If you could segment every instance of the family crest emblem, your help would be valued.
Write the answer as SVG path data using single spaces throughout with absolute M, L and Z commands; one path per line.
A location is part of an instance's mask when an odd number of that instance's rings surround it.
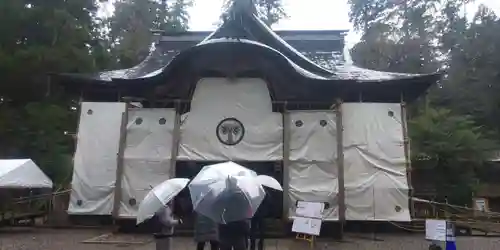
M 216 130 L 216 134 L 218 139 L 221 143 L 226 145 L 231 146 L 235 145 L 241 142 L 245 134 L 245 129 L 242 123 L 238 119 L 234 118 L 226 118 L 221 121 L 217 126 Z

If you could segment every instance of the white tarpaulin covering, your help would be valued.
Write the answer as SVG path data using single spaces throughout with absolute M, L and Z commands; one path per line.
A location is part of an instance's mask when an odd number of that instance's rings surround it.
M 167 109 L 130 109 L 128 115 L 128 119 L 126 139 L 126 145 L 124 153 L 124 170 L 122 178 L 122 196 L 119 213 L 119 217 L 135 217 L 140 203 L 151 189 L 166 180 L 170 178 L 170 164 L 173 132 L 175 120 L 175 110 Z
M 290 112 L 290 159 L 291 161 L 289 169 L 289 192 L 291 203 L 291 208 L 288 214 L 293 218 L 296 201 L 321 202 L 327 202 L 330 207 L 324 211 L 324 220 L 338 220 L 338 203 L 337 196 L 338 192 L 337 157 L 337 150 L 336 117 L 334 112 L 299 111 L 301 112 Z
M 337 198 L 338 190 L 337 165 L 330 163 L 322 163 L 318 162 L 312 163 L 307 163 L 291 162 L 289 169 L 289 193 L 292 207 L 289 211 L 289 216 L 293 218 L 296 201 L 319 202 L 325 202 L 329 204 L 329 208 L 323 213 L 323 219 L 327 221 L 334 221 L 338 220 L 338 202 Z
M 50 178 L 46 176 L 42 170 L 30 159 L 13 159 L 11 160 L 0 160 L 0 188 L 52 188 L 53 184 Z
M 191 103 L 191 110 L 182 117 L 181 138 L 178 160 L 235 161 L 243 160 L 252 161 L 269 161 L 282 159 L 282 114 L 272 112 L 272 103 L 266 82 L 260 79 L 248 78 L 241 78 L 230 80 L 223 78 L 205 78 L 198 81 Z M 223 119 L 230 119 L 222 123 Z
M 335 162 L 337 157 L 336 113 L 332 112 L 316 112 L 290 112 L 290 118 L 291 122 L 290 127 L 290 161 L 308 161 L 331 162 Z
M 406 176 L 405 159 L 400 104 L 368 103 L 344 103 L 342 107 L 344 134 L 344 158 L 346 201 L 346 220 L 352 220 L 410 221 L 407 177 Z
M 110 215 L 113 208 L 113 202 L 117 163 L 117 156 L 120 138 L 120 130 L 122 114 L 126 109 L 126 103 L 95 103 L 83 102 L 81 106 L 80 122 L 79 126 L 77 147 L 74 158 L 74 166 L 72 182 L 72 190 L 68 212 L 69 214 L 96 215 Z

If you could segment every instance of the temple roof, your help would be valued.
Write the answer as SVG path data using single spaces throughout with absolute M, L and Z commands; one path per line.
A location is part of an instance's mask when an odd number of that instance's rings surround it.
M 217 30 L 211 33 L 203 32 L 186 32 L 173 35 L 165 35 L 155 44 L 147 58 L 133 68 L 101 72 L 93 74 L 58 74 L 57 78 L 69 88 L 130 88 L 133 84 L 135 88 L 146 80 L 153 82 L 161 82 L 154 79 L 168 76 L 171 69 L 195 57 L 200 50 L 211 49 L 225 45 L 248 49 L 254 47 L 263 52 L 270 54 L 288 64 L 281 67 L 288 67 L 302 78 L 301 82 L 323 82 L 318 89 L 325 84 L 348 84 L 352 88 L 361 91 L 373 91 L 375 87 L 384 96 L 388 96 L 387 92 L 400 93 L 405 92 L 405 96 L 411 100 L 416 98 L 439 79 L 440 74 L 428 74 L 424 75 L 383 72 L 361 68 L 344 62 L 342 55 L 345 31 L 273 31 L 261 21 L 257 14 L 244 5 L 244 0 L 234 2 L 227 14 L 227 18 Z M 387 100 L 392 102 L 399 98 L 391 95 Z M 381 88 L 391 88 L 389 92 Z M 205 36 L 204 40 L 198 41 Z M 384 97 L 379 101 L 384 101 Z

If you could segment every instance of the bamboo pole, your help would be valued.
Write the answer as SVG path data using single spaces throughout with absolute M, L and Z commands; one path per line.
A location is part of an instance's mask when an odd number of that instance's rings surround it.
M 286 102 L 284 105 L 283 114 L 282 119 L 283 117 L 283 188 L 284 186 L 283 193 L 283 215 L 285 220 L 288 220 L 289 216 L 290 201 L 289 194 L 289 171 L 290 161 L 289 157 L 290 153 L 290 113 L 288 112 Z
M 403 135 L 403 143 L 405 159 L 405 166 L 407 174 L 407 178 L 409 190 L 409 197 L 413 197 L 414 192 L 412 180 L 412 169 L 411 165 L 410 144 L 408 135 L 407 122 L 407 113 L 406 104 L 403 97 L 403 94 L 401 94 L 401 123 Z M 411 218 L 415 218 L 415 208 L 413 199 L 409 200 Z
M 175 112 L 176 112 L 175 116 L 173 132 L 171 149 L 170 164 L 170 178 L 174 178 L 176 175 L 176 165 L 180 140 L 180 136 L 181 114 L 181 103 L 179 99 L 175 104 Z
M 112 215 L 113 219 L 115 220 L 119 218 L 119 214 L 120 204 L 122 197 L 122 179 L 124 171 L 124 153 L 126 145 L 126 141 L 128 118 L 128 110 L 129 106 L 127 101 L 125 110 L 122 114 L 120 130 L 120 135 L 118 151 L 117 156 L 117 166 L 115 179 L 114 198 L 113 208 Z
M 340 239 L 344 238 L 343 237 L 344 226 L 346 218 L 345 213 L 346 213 L 345 196 L 345 191 L 344 168 L 344 161 L 343 138 L 343 130 L 342 107 L 342 100 L 338 98 L 336 108 L 336 119 L 337 141 L 337 157 L 338 179 L 338 188 L 339 186 L 338 195 L 339 212 L 340 230 Z

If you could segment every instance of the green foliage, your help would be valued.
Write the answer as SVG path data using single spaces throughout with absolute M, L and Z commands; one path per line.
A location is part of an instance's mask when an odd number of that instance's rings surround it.
M 452 114 L 450 110 L 446 109 L 434 109 L 430 108 L 409 121 L 409 133 L 412 140 L 412 149 L 416 153 L 412 156 L 417 160 L 428 160 L 436 162 L 458 162 L 463 161 L 473 163 L 481 164 L 484 159 L 489 159 L 493 151 L 498 145 L 486 133 L 483 128 L 475 123 L 472 117 Z
M 276 23 L 280 20 L 288 17 L 285 12 L 283 6 L 282 0 L 256 0 L 257 9 L 258 9 L 261 14 L 261 19 L 269 26 L 270 26 Z
M 429 167 L 433 169 L 435 186 L 437 191 L 437 198 L 441 200 L 448 199 L 448 201 L 457 204 L 468 204 L 471 200 L 471 196 L 477 184 L 475 170 L 483 166 L 485 159 L 490 159 L 499 145 L 488 132 L 476 124 L 470 116 L 456 115 L 452 114 L 450 110 L 444 109 L 430 109 L 422 113 L 410 120 L 409 125 L 409 132 L 411 140 L 412 154 L 412 160 L 417 161 L 424 162 L 425 167 Z
M 500 55 L 500 22 L 492 11 L 483 6 L 479 8 L 473 20 L 467 20 L 463 12 L 464 7 L 470 0 L 418 0 L 410 1 L 350 0 L 351 6 L 350 18 L 356 28 L 364 33 L 361 40 L 351 51 L 353 60 L 358 65 L 378 70 L 414 73 L 429 73 L 444 69 L 448 73 L 438 86 L 433 86 L 425 100 L 420 100 L 410 106 L 410 114 L 413 118 L 409 127 L 413 157 L 435 169 L 435 184 L 441 197 L 447 196 L 460 204 L 468 203 L 472 191 L 477 182 L 474 169 L 483 166 L 485 161 L 489 160 L 489 153 L 499 149 L 497 142 L 500 129 L 500 98 L 499 91 L 500 69 L 498 68 Z
M 64 132 L 75 133 L 77 121 L 75 111 L 70 108 L 75 102 L 75 97 L 61 95 L 60 91 L 50 83 L 47 72 L 91 72 L 104 69 L 133 66 L 148 54 L 152 40 L 151 29 L 159 29 L 181 31 L 187 29 L 188 16 L 186 11 L 191 2 L 187 0 L 168 1 L 153 1 L 123 0 L 116 3 L 116 11 L 113 16 L 102 20 L 96 17 L 96 0 L 55 0 L 45 1 L 23 0 L 1 0 L 0 8 L 0 79 L 0 158 L 31 158 L 59 185 L 66 185 L 71 179 L 72 156 L 74 151 L 74 140 Z
M 168 32 L 178 32 L 187 30 L 189 17 L 186 9 L 193 4 L 191 0 L 160 1 L 158 0 L 121 0 L 114 3 L 115 9 L 114 15 L 106 19 L 104 25 L 109 27 L 109 47 L 112 55 L 116 61 L 115 67 L 120 68 L 125 68 L 134 66 L 144 59 L 149 53 L 153 40 L 153 35 L 152 30 L 162 30 Z
M 249 8 L 259 16 L 261 20 L 269 26 L 271 26 L 276 23 L 280 20 L 288 17 L 283 7 L 283 0 L 225 0 L 223 7 L 224 12 L 228 11 L 226 10 L 235 3 L 239 4 L 238 8 L 248 9 Z M 222 18 L 227 14 L 227 13 L 223 13 Z
M 2 139 L 0 142 L 0 158 L 29 158 L 34 160 L 55 183 L 60 184 L 64 184 L 70 180 L 71 174 L 71 159 L 73 152 L 73 139 L 69 136 L 65 135 L 64 131 L 73 131 L 76 123 L 75 112 L 63 106 L 50 103 L 40 102 L 34 102 L 21 106 L 12 106 L 8 104 L 4 104 L 0 105 L 0 136 Z
M 94 26 L 90 13 L 96 9 L 92 0 L 81 0 L 68 2 L 63 0 L 43 1 L 13 0 L 2 0 L 0 4 L 0 29 L 3 33 L 0 37 L 0 92 L 2 96 L 24 101 L 43 98 L 47 91 L 47 80 L 42 77 L 48 72 L 87 72 L 93 70 L 93 59 L 89 52 L 89 45 L 93 39 L 91 32 Z
M 76 0 L 72 1 L 58 0 L 44 1 L 22 0 L 1 0 L 0 5 L 0 29 L 2 33 L 0 39 L 0 158 L 31 158 L 57 183 L 61 184 L 70 180 L 73 140 L 69 137 L 64 135 L 64 131 L 75 131 L 76 121 L 69 107 L 71 97 L 57 98 L 57 89 L 51 86 L 46 74 L 50 72 L 89 72 L 97 70 L 91 47 L 95 42 L 94 32 L 96 28 L 93 16 L 96 9 L 94 0 Z

